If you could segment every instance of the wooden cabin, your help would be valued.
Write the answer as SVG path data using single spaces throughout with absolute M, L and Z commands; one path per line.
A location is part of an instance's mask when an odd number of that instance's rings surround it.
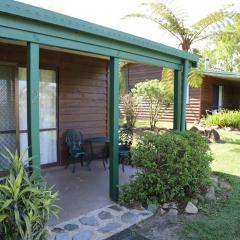
M 0 153 L 7 147 L 13 151 L 17 149 L 22 150 L 28 146 L 28 155 L 33 158 L 29 166 L 33 174 L 41 175 L 41 165 L 61 165 L 65 163 L 68 157 L 68 153 L 65 143 L 64 134 L 67 129 L 73 129 L 80 130 L 85 137 L 109 137 L 109 162 L 110 172 L 109 177 L 110 197 L 113 201 L 118 199 L 119 155 L 118 145 L 119 69 L 121 58 L 128 62 L 138 62 L 172 68 L 177 74 L 176 83 L 185 82 L 185 78 L 180 77 L 180 70 L 185 68 L 184 77 L 188 72 L 188 68 L 197 64 L 198 56 L 145 39 L 68 16 L 11 0 L 0 1 Z M 175 92 L 175 128 L 179 130 L 185 130 L 185 99 L 182 99 L 182 90 L 178 88 Z M 7 162 L 0 156 L 0 170 L 7 170 Z M 183 103 L 181 108 L 179 101 Z
M 187 98 L 186 103 L 186 119 L 188 123 L 200 122 L 199 121 L 203 115 L 204 116 L 208 113 L 216 112 L 222 110 L 220 109 L 239 110 L 240 108 L 240 73 L 234 73 L 218 71 L 205 71 L 202 86 L 199 88 L 193 88 L 188 86 Z M 129 63 L 123 66 L 122 71 L 123 76 L 127 86 L 128 91 L 135 86 L 135 84 L 146 80 L 157 79 L 161 79 L 162 75 L 162 68 L 157 66 L 142 64 Z M 161 117 L 160 121 L 167 122 L 173 121 L 173 106 L 167 108 L 163 106 L 161 110 Z M 138 117 L 140 119 L 147 119 L 149 115 L 148 114 L 148 110 L 147 103 L 143 102 L 140 106 Z M 120 112 L 122 112 L 122 105 L 120 108 Z

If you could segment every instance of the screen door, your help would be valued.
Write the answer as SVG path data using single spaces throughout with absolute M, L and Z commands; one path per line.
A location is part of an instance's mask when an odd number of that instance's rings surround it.
M 17 147 L 16 124 L 16 101 L 15 76 L 15 66 L 10 66 L 0 65 L 0 153 L 5 153 L 5 147 L 11 151 L 15 152 Z M 8 161 L 4 157 L 0 155 L 0 171 L 8 170 Z

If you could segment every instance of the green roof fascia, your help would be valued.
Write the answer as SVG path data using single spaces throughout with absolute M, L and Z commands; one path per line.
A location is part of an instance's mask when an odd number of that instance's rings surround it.
M 73 41 L 79 41 L 92 44 L 100 47 L 127 52 L 134 55 L 135 52 L 137 55 L 148 58 L 149 57 L 158 59 L 162 58 L 163 61 L 175 64 L 181 64 L 181 59 L 187 59 L 191 61 L 194 66 L 198 60 L 198 56 L 158 43 L 115 30 L 67 16 L 47 10 L 10 0 L 2 0 L 0 3 L 0 24 L 4 29 L 4 27 L 22 30 L 36 34 L 42 34 L 67 39 Z M 12 38 L 10 36 L 2 36 L 0 31 L 0 37 Z
M 238 72 L 234 72 L 220 71 L 216 71 L 206 70 L 208 71 L 204 71 L 204 75 L 209 76 L 215 77 L 219 77 L 223 78 L 240 80 L 240 73 Z

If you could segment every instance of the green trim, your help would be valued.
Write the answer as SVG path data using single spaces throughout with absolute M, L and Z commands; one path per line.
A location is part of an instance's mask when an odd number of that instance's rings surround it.
M 116 201 L 118 200 L 118 191 L 119 179 L 118 168 L 119 162 L 118 141 L 118 136 L 119 114 L 118 110 L 119 102 L 119 59 L 117 58 L 111 57 L 110 60 L 110 102 L 109 100 L 110 117 L 109 121 L 110 125 L 109 131 L 110 139 L 110 196 L 111 200 Z
M 42 22 L 46 26 L 50 25 L 54 28 L 61 27 L 64 33 L 66 29 L 70 30 L 74 33 L 80 32 L 90 35 L 94 35 L 95 38 L 99 37 L 113 41 L 113 42 L 124 43 L 128 46 L 134 46 L 155 51 L 159 53 L 163 53 L 178 58 L 187 59 L 194 62 L 197 62 L 199 57 L 196 55 L 179 50 L 159 43 L 142 38 L 129 34 L 109 28 L 81 20 L 61 14 L 47 10 L 36 7 L 30 5 L 9 0 L 5 0 L 0 2 L 0 12 L 8 14 L 12 16 L 16 16 L 24 18 L 35 24 L 38 22 Z
M 238 72 L 233 72 L 219 71 L 207 70 L 209 71 L 204 71 L 204 76 L 209 76 L 218 78 L 233 81 L 240 81 L 240 73 Z
M 121 46 L 115 46 L 115 49 L 111 48 L 105 42 L 103 47 L 98 44 L 100 43 L 93 44 L 88 41 L 84 42 L 52 36 L 20 30 L 8 27 L 2 26 L 0 24 L 0 38 L 4 38 L 19 41 L 28 41 L 35 42 L 42 45 L 46 45 L 56 47 L 73 50 L 96 54 L 107 56 L 112 56 L 133 61 L 140 62 L 152 65 L 162 66 L 168 68 L 179 69 L 181 68 L 180 63 L 178 59 L 172 60 L 172 62 L 168 61 L 169 57 L 166 58 L 166 55 L 144 51 L 142 49 L 128 48 L 124 48 L 127 52 L 119 50 Z M 35 27 L 33 24 L 32 28 L 34 29 Z M 1 15 L 0 17 L 0 23 L 1 21 Z M 97 39 L 94 40 L 97 41 Z
M 181 116 L 181 71 L 177 70 L 175 70 L 174 73 L 174 116 L 173 129 L 175 130 L 179 130 L 180 132 Z
M 28 133 L 29 157 L 32 158 L 31 162 L 33 174 L 37 176 L 41 176 L 40 165 L 40 146 L 39 123 L 39 45 L 34 43 L 28 43 L 27 46 L 27 103 L 27 117 Z
M 181 131 L 185 131 L 186 129 L 186 110 L 187 92 L 187 86 L 188 82 L 187 81 L 189 70 L 190 65 L 188 60 L 184 60 L 183 64 L 182 81 L 182 91 L 181 108 L 181 125 L 180 129 Z

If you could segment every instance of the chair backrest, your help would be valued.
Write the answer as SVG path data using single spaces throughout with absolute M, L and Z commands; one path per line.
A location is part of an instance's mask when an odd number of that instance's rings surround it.
M 83 137 L 80 131 L 79 131 L 75 129 L 70 129 L 66 131 L 65 136 L 65 142 L 69 148 L 70 147 L 71 147 L 79 145 L 83 143 Z
M 122 145 L 126 146 L 131 147 L 133 140 L 133 132 L 131 128 L 122 128 L 124 129 L 120 129 L 119 134 L 119 141 L 120 145 Z

